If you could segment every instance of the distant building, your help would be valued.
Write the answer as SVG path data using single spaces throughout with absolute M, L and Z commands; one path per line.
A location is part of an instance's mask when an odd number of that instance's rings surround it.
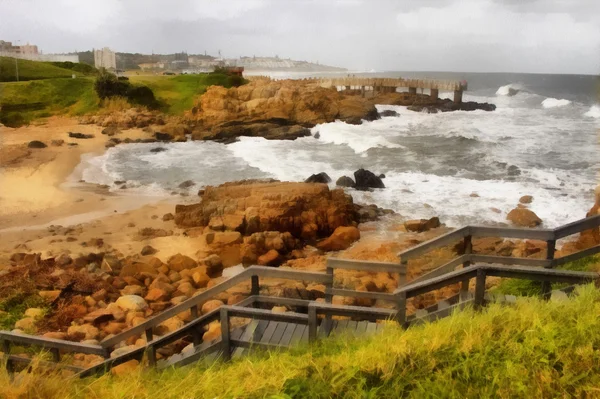
M 153 63 L 146 63 L 138 64 L 139 68 L 143 70 L 163 69 L 165 68 L 165 63 L 163 62 L 155 62 Z
M 25 45 L 14 45 L 10 42 L 0 40 L 0 56 L 10 57 L 35 61 L 48 61 L 52 62 L 55 61 L 62 62 L 67 61 L 77 63 L 79 62 L 79 55 L 55 54 L 41 54 L 38 49 L 38 45 L 31 45 L 28 43 Z
M 104 49 L 94 49 L 94 63 L 96 68 L 104 68 L 110 70 L 116 70 L 116 54 L 107 47 L 102 48 Z

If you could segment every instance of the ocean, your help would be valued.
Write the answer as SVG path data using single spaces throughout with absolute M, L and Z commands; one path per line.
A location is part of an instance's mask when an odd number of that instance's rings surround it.
M 550 228 L 582 218 L 593 204 L 599 169 L 598 133 L 600 128 L 600 106 L 598 96 L 598 77 L 577 75 L 548 75 L 538 74 L 406 72 L 365 73 L 355 72 L 355 76 L 390 77 L 420 77 L 467 80 L 469 89 L 463 97 L 464 101 L 490 102 L 497 105 L 496 111 L 465 111 L 431 114 L 412 112 L 401 106 L 377 105 L 378 110 L 396 110 L 399 115 L 357 125 L 335 122 L 315 126 L 311 131 L 313 136 L 291 141 L 271 141 L 260 138 L 241 138 L 238 142 L 228 145 L 211 142 L 128 144 L 110 148 L 102 156 L 85 156 L 78 170 L 85 182 L 110 185 L 112 191 L 125 195 L 170 196 L 183 192 L 177 185 L 189 179 L 197 184 L 188 190 L 192 195 L 203 186 L 250 178 L 273 178 L 289 181 L 303 181 L 313 173 L 326 172 L 334 181 L 343 175 L 352 176 L 354 171 L 362 167 L 384 176 L 385 189 L 363 192 L 347 189 L 356 201 L 391 209 L 410 219 L 437 216 L 448 226 L 457 227 L 468 224 L 492 225 L 506 222 L 506 214 L 517 205 L 521 195 L 532 195 L 534 199 L 530 207 Z M 114 181 L 126 181 L 128 189 L 120 190 Z M 150 149 L 163 146 L 167 151 L 152 153 Z M 440 97 L 452 98 L 452 93 L 440 93 Z M 280 79 L 295 74 L 277 74 Z

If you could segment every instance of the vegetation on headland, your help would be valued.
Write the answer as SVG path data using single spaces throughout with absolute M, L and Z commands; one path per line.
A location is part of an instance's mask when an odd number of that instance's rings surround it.
M 37 119 L 57 115 L 77 116 L 99 111 L 105 105 L 94 89 L 95 80 L 91 77 L 71 78 L 73 71 L 45 63 L 27 61 L 30 76 L 37 76 L 39 80 L 0 83 L 0 123 L 10 127 L 18 127 L 32 122 Z M 180 115 L 192 108 L 195 97 L 204 93 L 210 85 L 220 85 L 228 88 L 245 83 L 243 79 L 220 72 L 194 75 L 158 76 L 131 76 L 129 81 L 115 80 L 116 94 L 127 99 L 131 105 L 154 108 L 171 115 Z M 12 70 L 14 74 L 14 59 L 8 59 L 13 61 Z M 0 71 L 6 71 L 3 63 Z M 84 69 L 90 67 L 85 64 L 74 65 L 85 65 Z
M 217 363 L 209 367 L 200 364 L 162 372 L 139 370 L 120 377 L 108 375 L 97 378 L 65 380 L 63 375 L 36 371 L 20 374 L 12 383 L 4 370 L 0 375 L 1 397 L 72 398 L 98 397 L 175 398 L 187 397 L 202 398 L 291 398 L 295 397 L 310 398 L 337 397 L 352 398 L 381 397 L 482 397 L 572 397 L 597 396 L 600 383 L 600 366 L 597 349 L 600 345 L 600 291 L 591 285 L 578 288 L 578 295 L 567 301 L 546 302 L 536 298 L 521 298 L 512 306 L 492 304 L 480 312 L 467 309 L 437 322 L 402 330 L 390 323 L 382 333 L 369 337 L 356 338 L 341 336 L 323 340 L 311 347 L 301 347 L 278 353 L 258 354 L 226 364 Z
M 95 75 L 98 71 L 90 65 L 70 62 L 43 62 L 17 59 L 10 57 L 0 57 L 0 82 L 14 82 L 18 80 L 16 74 L 18 69 L 19 81 L 26 81 L 43 79 L 64 78 L 71 78 L 74 73 L 78 77 L 85 75 Z

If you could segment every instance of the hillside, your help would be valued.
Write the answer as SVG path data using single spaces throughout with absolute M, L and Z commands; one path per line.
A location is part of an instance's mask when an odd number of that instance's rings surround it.
M 95 69 L 85 65 L 63 62 L 65 63 L 57 62 L 57 63 L 33 61 L 17 59 L 19 77 L 19 81 L 24 81 L 44 79 L 63 78 L 71 78 L 74 73 L 77 76 L 87 75 L 95 73 Z M 0 57 L 0 82 L 11 82 L 16 81 L 16 71 L 15 58 L 5 57 Z
M 266 397 L 289 398 L 295 397 L 312 398 L 335 397 L 341 398 L 394 397 L 424 398 L 433 397 L 594 397 L 600 382 L 600 364 L 597 360 L 597 348 L 600 344 L 600 291 L 590 285 L 578 289 L 579 295 L 568 301 L 558 302 L 527 298 L 519 299 L 514 306 L 490 305 L 480 313 L 469 309 L 437 322 L 402 330 L 391 324 L 382 332 L 367 338 L 340 337 L 324 340 L 312 347 L 301 347 L 288 352 L 258 355 L 228 364 L 217 364 L 211 367 L 199 365 L 164 371 L 133 371 L 119 377 L 106 376 L 84 380 L 73 379 L 67 384 L 61 375 L 36 372 L 20 375 L 20 385 L 9 384 L 9 377 L 3 370 L 1 376 L 3 397 L 98 397 L 177 398 L 184 397 L 207 398 L 259 398 Z
M 231 65 L 242 66 L 247 70 L 271 70 L 307 72 L 316 71 L 347 71 L 343 68 L 330 66 L 304 61 L 300 61 L 289 59 L 284 59 L 277 57 L 241 57 L 237 59 L 231 59 L 225 60 Z

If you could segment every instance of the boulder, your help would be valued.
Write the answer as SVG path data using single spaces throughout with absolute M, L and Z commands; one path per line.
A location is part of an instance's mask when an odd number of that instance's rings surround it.
M 367 190 L 371 188 L 385 188 L 385 186 L 380 177 L 379 177 L 370 171 L 361 168 L 354 173 L 355 181 L 355 188 L 359 190 Z
M 542 224 L 542 220 L 532 211 L 528 209 L 524 208 L 515 208 L 509 212 L 507 216 L 507 220 L 511 221 L 514 225 L 522 227 L 527 227 L 531 228 L 536 227 Z
M 74 132 L 69 132 L 68 135 L 68 137 L 72 138 L 81 139 L 89 139 L 94 138 L 94 135 L 92 134 L 86 134 Z
M 220 300 L 209 300 L 202 305 L 201 312 L 203 315 L 208 313 L 224 305 L 224 302 Z
M 210 278 L 206 273 L 200 272 L 199 271 L 194 273 L 193 272 L 192 279 L 196 288 L 202 288 L 206 287 L 210 280 Z
M 149 245 L 147 245 L 143 247 L 140 253 L 140 254 L 145 256 L 148 255 L 152 255 L 156 254 L 157 250 L 151 246 Z
M 430 219 L 410 220 L 404 222 L 404 226 L 407 231 L 414 232 L 422 232 L 427 231 L 433 228 L 436 228 L 440 226 L 440 222 L 438 217 L 434 217 Z
M 109 136 L 113 136 L 122 132 L 120 130 L 117 126 L 112 125 L 105 128 L 101 131 L 101 134 Z
M 98 338 L 99 331 L 96 327 L 91 324 L 85 324 L 81 325 L 73 325 L 69 327 L 67 331 L 67 335 L 72 339 L 80 341 L 94 339 Z
M 32 140 L 34 141 L 30 141 L 27 146 L 29 148 L 34 148 L 38 149 L 45 148 L 48 146 L 46 144 L 42 142 L 37 140 Z
M 198 261 L 199 265 L 206 267 L 206 274 L 210 277 L 215 277 L 220 276 L 223 270 L 223 264 L 221 258 L 217 255 L 214 254 Z
M 326 184 L 332 181 L 330 177 L 324 172 L 320 172 L 322 173 L 314 174 L 312 175 L 305 180 L 305 183 L 324 183 Z
M 176 254 L 169 258 L 167 263 L 170 269 L 179 272 L 185 269 L 192 269 L 198 266 L 197 262 L 191 258 L 187 256 L 180 254 Z
M 220 322 L 216 321 L 217 322 L 213 322 L 208 325 L 208 330 L 204 333 L 202 338 L 204 342 L 209 342 L 221 337 L 221 327 Z
M 115 302 L 117 306 L 123 310 L 128 311 L 141 311 L 145 310 L 148 306 L 145 300 L 141 296 L 135 295 L 125 295 L 118 298 L 116 302 Z
M 144 299 L 147 301 L 152 302 L 157 302 L 157 301 L 161 302 L 166 301 L 170 299 L 170 296 L 168 292 L 160 288 L 151 288 L 148 292 Z
M 174 219 L 174 215 L 171 213 L 166 213 L 168 214 L 164 214 L 162 218 L 163 221 L 170 221 Z
M 336 229 L 331 236 L 317 244 L 317 248 L 324 251 L 337 251 L 346 249 L 352 245 L 356 241 L 360 238 L 360 232 L 357 227 L 349 226 L 346 227 L 342 226 Z
M 25 311 L 24 315 L 27 317 L 30 317 L 35 319 L 42 318 L 45 314 L 45 310 L 44 310 L 40 308 L 29 308 Z
M 258 257 L 257 262 L 259 265 L 266 266 L 274 266 L 280 263 L 280 255 L 275 249 L 271 249 L 266 253 Z
M 400 114 L 396 111 L 392 110 L 385 110 L 381 112 L 378 114 L 382 117 L 398 117 L 399 115 Z
M 35 329 L 35 319 L 32 317 L 26 317 L 22 319 L 15 322 L 15 328 L 18 329 L 25 331 L 30 331 Z
M 153 153 L 157 153 L 167 151 L 167 149 L 163 147 L 157 147 L 150 149 L 150 152 Z
M 178 185 L 178 187 L 184 189 L 184 188 L 188 188 L 195 185 L 195 184 L 196 183 L 191 180 L 187 180 Z
M 109 321 L 114 319 L 114 315 L 111 311 L 104 309 L 97 309 L 84 317 L 84 321 L 87 323 L 91 323 L 95 325 Z
M 336 182 L 336 186 L 345 187 L 355 187 L 356 184 L 353 179 L 347 176 L 341 176 Z
M 520 203 L 523 204 L 528 204 L 532 203 L 533 199 L 533 196 L 529 195 L 523 195 L 519 200 Z
M 157 131 L 154 135 L 155 139 L 159 141 L 171 141 L 173 138 L 170 134 L 158 132 Z

